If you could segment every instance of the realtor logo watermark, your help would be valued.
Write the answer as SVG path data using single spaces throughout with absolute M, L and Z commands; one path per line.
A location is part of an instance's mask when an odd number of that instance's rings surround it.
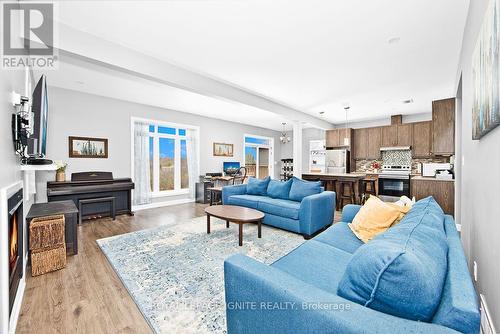
M 3 69 L 23 69 L 28 66 L 34 68 L 48 70 L 57 68 L 57 50 L 53 47 L 56 34 L 56 27 L 54 24 L 55 3 L 29 2 L 7 2 L 2 4 L 2 48 L 1 61 Z

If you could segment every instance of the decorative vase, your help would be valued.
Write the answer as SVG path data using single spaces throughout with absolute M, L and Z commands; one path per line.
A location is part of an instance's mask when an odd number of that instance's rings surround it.
M 56 175 L 56 181 L 58 182 L 62 182 L 66 181 L 66 176 L 64 171 L 62 172 L 57 172 Z

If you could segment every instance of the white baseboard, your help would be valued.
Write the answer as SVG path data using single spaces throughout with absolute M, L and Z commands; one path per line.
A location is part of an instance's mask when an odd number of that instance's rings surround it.
M 150 209 L 163 207 L 177 205 L 182 204 L 191 203 L 195 201 L 194 199 L 188 199 L 180 199 L 161 202 L 153 203 L 142 205 L 136 206 L 132 206 L 132 210 L 134 211 L 138 211 Z
M 14 334 L 16 333 L 16 329 L 22 305 L 26 284 L 26 277 L 24 276 L 20 281 L 15 299 L 9 321 L 9 334 Z M 25 274 L 26 276 L 26 272 L 25 270 Z

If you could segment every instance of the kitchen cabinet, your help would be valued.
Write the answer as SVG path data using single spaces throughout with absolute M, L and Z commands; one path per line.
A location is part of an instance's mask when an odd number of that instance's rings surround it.
M 433 101 L 432 106 L 432 153 L 435 155 L 442 155 L 446 156 L 455 154 L 455 142 L 454 138 L 455 132 L 455 98 L 436 101 Z
M 433 196 L 436 201 L 441 207 L 446 214 L 454 215 L 454 180 L 441 180 L 433 178 L 421 177 L 413 177 L 411 180 L 411 194 L 415 197 L 417 201 L 424 198 L 429 196 Z
M 341 147 L 347 147 L 351 146 L 351 135 L 352 129 L 350 128 L 339 128 L 341 129 L 327 130 L 326 133 L 326 147 L 330 148 Z M 349 144 L 345 145 L 344 140 L 344 138 L 348 138 L 348 143 Z
M 397 146 L 410 146 L 412 145 L 412 141 L 413 127 L 411 123 L 406 123 L 408 124 L 403 124 L 397 125 Z
M 381 154 L 380 152 L 382 137 L 382 132 L 381 127 L 374 127 L 372 128 L 367 128 L 367 146 L 366 158 L 369 159 L 379 159 Z
M 354 159 L 359 160 L 366 159 L 368 151 L 368 129 L 364 128 L 360 129 L 355 129 L 354 132 L 353 145 L 354 155 Z
M 335 130 L 327 130 L 326 133 L 326 147 L 330 148 L 333 147 L 338 147 L 339 145 L 339 133 L 338 129 L 333 129 Z
M 386 126 L 382 127 L 382 141 L 381 146 L 384 147 L 391 147 L 398 146 L 398 144 L 397 125 L 393 125 L 389 126 Z
M 422 122 L 411 123 L 413 126 L 413 137 L 412 152 L 414 158 L 428 158 L 432 155 L 431 151 L 432 145 L 432 121 L 426 121 Z

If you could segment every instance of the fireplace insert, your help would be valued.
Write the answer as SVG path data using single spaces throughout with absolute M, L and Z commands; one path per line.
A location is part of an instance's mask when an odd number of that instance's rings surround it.
M 7 245 L 8 249 L 9 259 L 8 263 L 9 267 L 9 315 L 12 310 L 13 305 L 20 281 L 23 275 L 23 254 L 22 256 L 23 248 L 23 226 L 22 222 L 23 218 L 23 192 L 22 189 L 11 196 L 8 200 L 8 230 L 9 236 Z

